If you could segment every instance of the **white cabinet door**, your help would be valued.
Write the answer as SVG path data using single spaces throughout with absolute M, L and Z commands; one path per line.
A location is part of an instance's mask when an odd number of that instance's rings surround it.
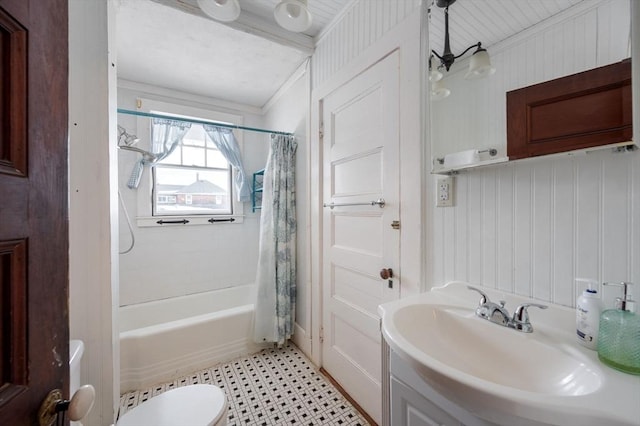
M 464 425 L 432 402 L 422 396 L 417 392 L 391 376 L 391 426 L 460 426 Z

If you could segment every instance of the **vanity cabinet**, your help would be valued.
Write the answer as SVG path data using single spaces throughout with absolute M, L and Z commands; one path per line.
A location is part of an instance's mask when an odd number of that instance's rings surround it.
M 420 377 L 416 371 L 392 350 L 389 350 L 389 376 L 390 400 L 390 426 L 432 426 L 436 425 L 451 426 L 498 426 L 475 416 L 454 402 L 446 398 Z
M 392 376 L 390 381 L 392 402 L 391 403 L 391 425 L 422 426 L 445 425 L 463 425 L 457 420 L 428 399 L 423 397 L 419 392 Z
M 631 60 L 627 59 L 621 62 L 507 92 L 507 153 L 510 160 L 557 153 L 632 141 L 632 131 Z

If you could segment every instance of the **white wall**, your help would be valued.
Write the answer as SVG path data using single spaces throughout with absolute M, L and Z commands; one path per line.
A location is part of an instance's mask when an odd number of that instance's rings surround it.
M 605 281 L 640 281 L 640 156 L 639 152 L 622 154 L 604 151 L 577 156 L 551 157 L 520 161 L 462 174 L 456 177 L 455 207 L 436 209 L 434 220 L 434 247 L 433 284 L 438 285 L 451 280 L 461 280 L 568 306 L 574 306 L 577 290 L 574 278 L 581 277 Z M 493 84 L 507 89 L 530 84 L 617 61 L 628 55 L 629 27 L 629 1 L 613 0 L 573 18 L 528 35 L 523 41 L 519 39 L 494 55 L 497 70 Z M 500 116 L 488 124 L 487 128 L 504 129 L 504 117 Z M 449 120 L 443 127 L 455 125 Z M 614 296 L 606 293 L 609 300 Z
M 85 350 L 81 365 L 81 384 L 91 383 L 96 389 L 96 401 L 89 415 L 84 421 L 84 425 L 109 425 L 114 421 L 114 411 L 119 401 L 119 341 L 111 323 L 118 299 L 117 216 L 115 125 L 115 64 L 113 32 L 114 19 L 113 2 L 106 0 L 69 0 L 69 195 L 70 268 L 69 299 L 70 338 L 84 340 Z
M 310 62 L 305 62 L 272 98 L 264 108 L 264 122 L 266 128 L 295 133 L 295 137 L 298 144 L 296 154 L 296 197 L 297 219 L 297 275 L 296 312 L 294 336 L 293 340 L 304 352 L 310 352 L 311 295 L 310 254 L 312 249 L 310 245 L 309 190 L 309 140 L 308 136 L 310 95 Z
M 129 189 L 126 184 L 133 166 L 139 155 L 128 151 L 120 150 L 118 154 L 119 176 L 119 188 L 132 224 L 135 240 L 134 248 L 128 253 L 120 255 L 120 306 L 252 283 L 255 279 L 258 254 L 259 224 L 259 212 L 253 213 L 249 202 L 244 204 L 244 223 L 194 226 L 148 227 L 138 227 L 136 223 L 138 212 L 138 190 Z M 135 111 L 137 98 L 147 99 L 202 109 L 235 114 L 242 116 L 242 124 L 251 127 L 263 127 L 263 121 L 259 109 L 133 82 L 118 81 L 118 107 Z M 265 166 L 269 140 L 268 134 L 249 132 L 235 133 L 243 143 L 243 160 L 248 176 Z M 118 114 L 118 123 L 134 134 L 142 134 L 137 127 L 138 123 L 147 123 L 149 119 L 138 119 L 134 116 Z M 120 251 L 125 251 L 130 245 L 131 238 L 122 207 L 120 207 Z M 148 141 L 140 140 L 140 147 L 148 149 Z M 149 170 L 145 169 L 142 179 L 149 179 Z

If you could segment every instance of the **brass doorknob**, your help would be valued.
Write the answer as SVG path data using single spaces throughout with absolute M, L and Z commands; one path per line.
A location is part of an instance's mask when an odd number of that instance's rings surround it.
M 380 276 L 382 279 L 387 280 L 393 278 L 393 272 L 391 268 L 383 268 L 380 272 Z

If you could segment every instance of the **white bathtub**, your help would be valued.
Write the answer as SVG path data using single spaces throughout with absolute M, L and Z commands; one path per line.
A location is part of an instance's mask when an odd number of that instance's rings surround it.
M 121 307 L 119 312 L 120 332 L 120 387 L 121 393 L 169 381 L 207 367 L 258 351 L 261 347 L 253 343 L 251 337 L 253 320 L 255 285 L 236 287 Z

